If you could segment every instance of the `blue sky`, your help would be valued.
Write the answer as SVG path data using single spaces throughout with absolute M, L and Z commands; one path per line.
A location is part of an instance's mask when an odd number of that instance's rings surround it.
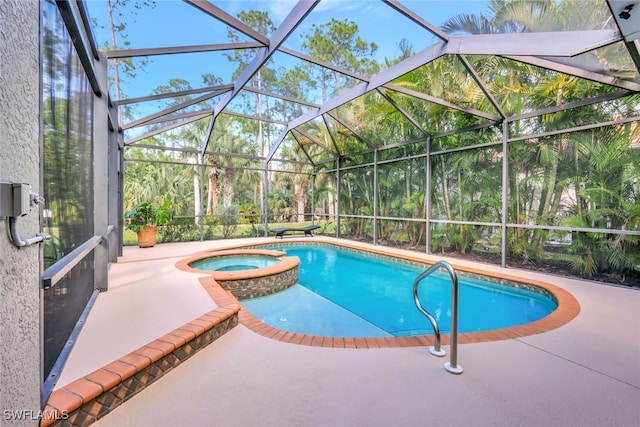
M 332 18 L 353 21 L 358 25 L 360 37 L 369 42 L 375 42 L 378 46 L 376 59 L 381 63 L 386 58 L 394 58 L 399 54 L 398 44 L 401 39 L 410 40 L 414 51 L 419 51 L 437 41 L 433 36 L 378 0 L 322 0 L 305 21 L 285 43 L 285 46 L 299 51 L 303 38 L 301 34 L 309 31 L 310 25 L 329 22 Z M 122 10 L 129 24 L 126 31 L 131 48 L 228 43 L 227 26 L 180 0 L 156 0 L 156 6 L 141 13 L 131 7 Z M 193 87 L 201 86 L 201 75 L 208 72 L 229 81 L 232 70 L 220 53 L 201 53 L 185 55 L 173 55 L 165 57 L 152 57 L 146 68 L 147 79 L 136 78 L 136 87 L 131 86 L 122 88 L 130 98 L 150 94 L 157 86 L 167 83 L 171 78 L 181 78 L 190 81 Z M 480 13 L 486 10 L 486 1 L 474 0 L 405 0 L 401 2 L 435 26 L 452 16 L 463 13 Z M 260 1 L 240 0 L 211 1 L 212 3 L 234 16 L 242 10 L 258 9 L 267 11 L 277 27 L 295 4 L 296 0 L 264 0 Z M 99 46 L 109 35 L 107 25 L 106 0 L 87 0 L 90 16 L 99 22 L 96 32 Z M 136 2 L 130 1 L 130 6 Z

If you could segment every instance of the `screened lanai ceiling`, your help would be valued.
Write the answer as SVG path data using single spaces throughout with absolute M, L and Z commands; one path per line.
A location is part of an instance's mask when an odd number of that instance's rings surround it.
M 485 129 L 500 138 L 502 124 L 520 121 L 519 133 L 534 132 L 527 119 L 579 108 L 596 103 L 614 108 L 616 101 L 640 91 L 640 1 L 597 0 L 527 1 L 333 0 L 307 1 L 91 0 L 77 3 L 77 14 L 83 18 L 96 47 L 109 62 L 109 95 L 119 112 L 114 125 L 123 131 L 125 146 L 185 153 L 239 156 L 257 161 L 288 160 L 313 165 L 389 147 L 409 145 L 444 136 Z M 570 91 L 567 82 L 577 78 L 590 83 L 578 91 Z

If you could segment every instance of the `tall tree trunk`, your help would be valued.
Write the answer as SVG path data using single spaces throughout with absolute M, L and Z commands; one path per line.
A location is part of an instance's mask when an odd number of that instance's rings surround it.
M 257 106 L 258 126 L 258 131 L 257 139 L 259 146 L 259 150 L 261 158 L 265 158 L 264 148 L 263 127 L 263 123 L 261 119 L 262 115 L 262 98 L 259 92 L 256 94 L 257 100 L 256 104 Z M 263 179 L 260 179 L 259 189 L 260 211 L 264 213 L 264 199 L 265 183 Z M 259 71 L 257 75 L 258 83 L 258 90 L 260 91 L 262 88 L 262 83 L 261 74 Z
M 198 167 L 197 165 L 193 167 L 193 176 L 194 198 L 194 209 L 195 223 L 199 226 L 201 217 L 200 219 L 202 213 L 202 209 L 200 197 L 200 191 L 199 174 Z
M 106 0 L 108 12 L 109 28 L 111 39 L 112 45 L 112 49 L 116 49 L 117 47 L 115 32 L 115 26 L 113 16 L 113 11 L 112 0 Z M 114 63 L 114 82 L 116 94 L 116 99 L 120 99 L 120 90 L 119 67 L 119 62 L 116 58 L 113 63 Z
M 232 205 L 234 194 L 234 187 L 233 189 L 235 174 L 235 169 L 231 168 L 225 168 L 223 176 L 223 207 L 226 208 L 230 207 Z
M 327 212 L 330 218 L 336 218 L 337 210 L 335 201 L 336 193 L 334 187 L 334 182 L 332 179 L 328 179 L 327 182 Z
M 297 217 L 297 221 L 300 222 L 304 221 L 305 206 L 306 192 L 306 181 L 305 176 L 299 176 L 294 179 L 294 190 L 296 209 Z
M 460 221 L 464 221 L 464 212 L 466 204 L 464 198 L 465 197 L 462 178 L 461 168 L 458 165 L 457 170 L 457 182 L 459 197 L 459 217 Z M 466 254 L 465 231 L 465 225 L 459 223 L 459 232 L 462 239 L 460 243 L 460 250 L 462 254 Z
M 550 219 L 552 216 L 551 208 L 553 197 L 555 193 L 555 189 L 557 177 L 559 158 L 558 160 L 559 155 L 558 151 L 559 149 L 557 141 L 554 141 L 553 145 L 553 149 L 551 153 L 551 160 L 552 162 L 547 177 L 547 184 L 545 190 L 545 197 L 541 212 L 542 217 L 546 220 Z
M 448 195 L 447 175 L 443 159 L 440 163 L 441 165 L 442 187 L 443 197 L 443 201 L 447 219 L 452 220 L 452 216 L 450 207 L 450 203 Z
M 553 219 L 555 212 L 551 209 L 553 197 L 555 193 L 555 189 L 557 178 L 560 155 L 561 151 L 567 142 L 567 135 L 565 134 L 558 139 L 554 138 L 553 147 L 553 151 L 550 153 L 552 162 L 547 184 L 546 195 L 542 211 L 543 219 L 548 220 Z M 563 88 L 561 84 L 556 93 L 556 105 L 562 105 L 563 101 Z
M 209 183 L 207 203 L 207 214 L 218 214 L 218 191 L 219 193 L 218 184 L 219 171 L 216 167 L 212 167 L 210 170 L 208 175 L 209 179 Z
M 409 161 L 405 162 L 404 163 L 404 170 L 405 196 L 407 202 L 409 202 L 411 197 L 411 183 L 412 169 L 411 164 Z
M 353 193 L 350 180 L 348 180 L 347 183 L 348 196 L 349 204 L 349 213 L 353 215 L 354 214 L 355 214 L 354 210 L 353 197 Z
M 108 13 L 109 28 L 111 39 L 112 49 L 117 49 L 117 44 L 115 32 L 115 25 L 113 17 L 113 9 L 112 0 L 106 0 Z M 113 63 L 114 78 L 115 98 L 117 100 L 121 100 L 121 93 L 119 71 L 119 60 L 114 58 Z M 122 106 L 118 106 L 118 112 L 121 117 L 122 114 Z
M 575 194 L 576 200 L 576 212 L 578 217 L 582 217 L 583 213 L 583 203 L 584 203 L 580 194 L 582 190 L 582 184 L 576 180 L 574 187 Z M 580 159 L 580 153 L 579 148 L 577 143 L 573 143 L 574 157 L 574 166 L 575 170 L 573 176 L 577 177 L 581 176 Z M 592 144 L 594 139 L 594 134 L 592 131 Z

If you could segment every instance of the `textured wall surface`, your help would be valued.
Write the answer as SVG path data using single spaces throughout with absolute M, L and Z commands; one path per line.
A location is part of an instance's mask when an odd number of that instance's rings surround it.
M 39 245 L 18 249 L 10 243 L 7 234 L 8 221 L 2 220 L 0 224 L 0 425 L 38 425 L 37 416 L 40 409 L 40 389 L 41 385 L 40 362 L 40 254 Z M 23 182 L 31 184 L 34 191 L 39 191 L 40 163 L 39 134 L 39 96 L 40 86 L 39 63 L 39 1 L 1 0 L 0 5 L 0 182 Z M 21 238 L 33 237 L 39 230 L 39 213 L 34 207 L 30 214 L 20 219 L 19 229 Z

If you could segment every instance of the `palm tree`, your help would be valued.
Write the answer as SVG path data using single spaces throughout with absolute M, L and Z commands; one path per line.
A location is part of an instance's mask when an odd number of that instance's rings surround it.
M 585 152 L 576 139 L 578 134 L 573 133 L 543 137 L 520 143 L 511 144 L 509 161 L 511 168 L 509 180 L 511 199 L 509 217 L 513 222 L 557 225 L 562 213 L 576 211 L 570 222 L 575 226 L 594 227 L 594 223 L 585 220 L 585 211 L 594 214 L 593 205 L 592 193 L 605 191 L 603 186 L 597 191 L 587 177 L 594 159 L 606 157 L 604 152 L 597 151 Z M 442 28 L 449 33 L 493 33 L 600 28 L 609 12 L 594 2 L 564 1 L 558 2 L 534 1 L 494 0 L 490 2 L 488 16 L 462 14 L 446 22 Z M 526 110 L 536 110 L 590 97 L 612 90 L 577 78 L 516 63 L 503 58 L 471 58 L 492 93 L 519 93 L 517 97 L 512 95 L 499 100 L 507 114 L 517 114 Z M 596 123 L 612 119 L 612 108 L 607 111 L 592 106 L 546 115 L 538 119 L 518 122 L 512 128 L 513 134 L 519 134 L 522 124 L 528 126 L 527 132 L 545 132 L 567 128 L 586 123 Z M 510 251 L 528 256 L 541 253 L 546 236 L 545 231 L 516 228 L 510 234 L 513 239 L 509 246 Z M 583 269 L 593 271 L 597 262 L 587 256 L 582 264 Z M 606 190 L 619 195 L 619 190 L 609 182 Z M 621 153 L 629 153 L 628 147 L 616 147 Z M 572 193 L 574 200 L 572 207 L 567 205 Z M 628 212 L 621 203 L 616 207 Z M 502 67 L 496 67 L 498 61 L 503 62 Z M 495 73 L 496 69 L 503 69 L 502 73 Z M 613 171 L 617 162 L 611 162 Z M 609 257 L 609 264 L 616 263 Z M 494 72 L 487 73 L 489 66 Z
M 637 126 L 626 125 L 617 128 L 611 127 L 595 131 L 571 134 L 574 143 L 584 159 L 581 163 L 582 174 L 579 188 L 575 191 L 580 198 L 579 204 L 574 205 L 572 215 L 565 219 L 564 225 L 576 227 L 625 230 L 640 230 L 640 189 L 637 185 L 640 181 L 640 154 L 637 149 L 630 148 L 630 141 L 637 141 L 640 136 Z M 581 255 L 572 260 L 573 268 L 589 276 L 604 272 L 613 272 L 623 277 L 640 262 L 640 238 L 635 235 L 591 233 L 575 233 L 570 251 Z

